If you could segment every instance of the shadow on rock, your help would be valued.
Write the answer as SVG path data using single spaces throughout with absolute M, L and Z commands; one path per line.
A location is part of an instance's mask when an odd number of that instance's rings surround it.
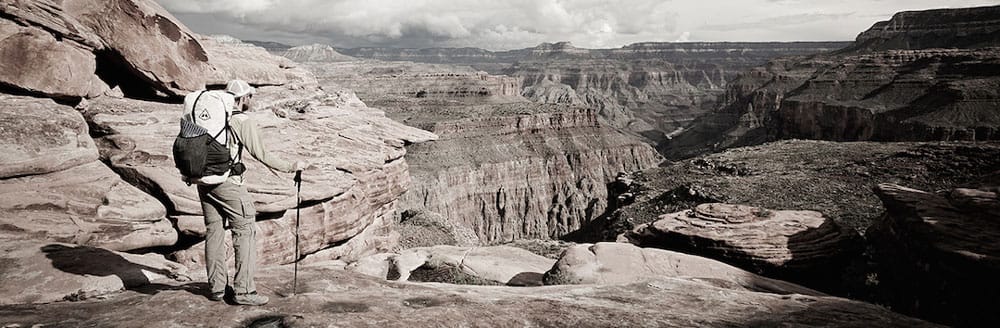
M 51 244 L 41 247 L 41 250 L 51 262 L 53 267 L 67 273 L 102 277 L 117 276 L 121 281 L 125 289 L 151 295 L 167 290 L 182 290 L 199 295 L 207 295 L 208 283 L 190 283 L 182 285 L 153 284 L 144 271 L 172 278 L 176 277 L 176 273 L 163 269 L 135 263 L 109 250 L 86 246 L 70 246 L 55 244 Z

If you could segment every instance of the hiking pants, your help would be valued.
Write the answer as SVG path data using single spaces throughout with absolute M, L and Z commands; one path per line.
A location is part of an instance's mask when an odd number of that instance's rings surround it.
M 255 292 L 256 288 L 253 277 L 256 270 L 257 261 L 255 211 L 251 197 L 244 186 L 233 183 L 229 180 L 219 185 L 209 186 L 197 186 L 204 214 L 206 229 L 205 260 L 210 288 L 213 293 L 224 292 L 228 283 L 227 260 L 227 252 L 224 235 L 224 220 L 228 220 L 232 233 L 236 272 L 233 286 L 235 293 L 240 294 Z

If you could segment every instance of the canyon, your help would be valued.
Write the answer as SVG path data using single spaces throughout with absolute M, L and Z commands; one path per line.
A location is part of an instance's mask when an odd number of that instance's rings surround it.
M 303 327 L 331 325 L 423 327 L 450 326 L 859 326 L 918 327 L 995 325 L 1000 226 L 1000 144 L 997 140 L 1000 7 L 903 12 L 859 35 L 855 42 L 723 43 L 639 43 L 616 49 L 582 49 L 560 42 L 521 50 L 336 48 L 322 44 L 296 47 L 195 34 L 152 0 L 0 1 L 0 84 L 0 326 L 152 326 Z M 309 160 L 299 193 L 290 174 L 273 172 L 247 157 L 247 188 L 257 212 L 258 290 L 272 302 L 256 309 L 209 301 L 203 261 L 205 228 L 196 188 L 182 182 L 172 163 L 170 141 L 178 131 L 180 98 L 193 90 L 219 87 L 231 78 L 243 78 L 256 87 L 252 116 L 279 157 Z
M 522 86 L 522 95 L 534 102 L 568 104 L 593 108 L 603 123 L 627 132 L 652 144 L 659 143 L 682 131 L 698 117 L 715 108 L 717 100 L 739 73 L 778 57 L 835 51 L 850 44 L 845 42 L 743 42 L 637 43 L 614 49 L 583 49 L 566 42 L 542 44 L 532 48 L 496 52 L 472 48 L 446 49 L 405 49 L 371 48 L 338 49 L 344 54 L 360 58 L 388 61 L 406 61 L 435 64 L 453 64 L 467 66 L 493 74 L 502 74 L 519 79 Z
M 352 61 L 305 61 L 323 85 L 342 86 L 353 89 L 364 102 L 384 110 L 391 119 L 432 132 L 438 136 L 437 141 L 407 146 L 407 159 L 413 179 L 412 187 L 400 200 L 400 209 L 436 213 L 475 232 L 482 244 L 494 244 L 523 239 L 548 239 L 566 236 L 602 216 L 608 207 L 607 185 L 621 172 L 629 172 L 654 167 L 660 159 L 651 146 L 601 123 L 595 110 L 567 104 L 540 104 L 529 101 L 520 95 L 520 80 L 511 77 L 493 75 L 467 67 L 441 64 L 356 60 Z M 290 53 L 301 55 L 303 48 L 291 48 Z
M 705 114 L 683 133 L 658 145 L 658 149 L 669 158 L 686 158 L 707 152 L 783 139 L 798 138 L 843 141 L 866 141 L 997 140 L 997 128 L 1000 118 L 995 110 L 1000 104 L 997 88 L 1000 58 L 997 26 L 1000 21 L 1000 7 L 976 8 L 897 13 L 891 20 L 878 23 L 859 35 L 855 43 L 836 52 L 800 57 L 779 58 L 742 74 L 730 84 L 716 109 Z

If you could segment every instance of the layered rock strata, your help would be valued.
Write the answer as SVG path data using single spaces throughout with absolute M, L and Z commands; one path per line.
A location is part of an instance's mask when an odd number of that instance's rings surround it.
M 89 135 L 87 124 L 79 113 L 71 107 L 59 104 L 47 99 L 0 95 L 0 149 L 4 154 L 0 159 L 0 223 L 6 231 L 14 231 L 46 240 L 101 247 L 116 250 L 131 250 L 150 247 L 172 245 L 179 237 L 165 216 L 167 211 L 157 200 L 127 183 L 98 160 L 97 147 Z
M 468 65 L 495 74 L 504 74 L 520 79 L 523 89 L 520 94 L 535 102 L 579 105 L 593 108 L 605 123 L 628 132 L 654 144 L 670 138 L 679 133 L 695 119 L 715 107 L 717 99 L 739 72 L 781 56 L 800 55 L 833 51 L 848 46 L 847 42 L 723 43 L 638 43 L 615 49 L 581 49 L 562 41 L 554 44 L 546 43 L 532 48 L 495 52 L 472 48 L 452 49 L 394 49 L 372 48 L 342 49 L 344 53 L 361 58 L 443 64 Z
M 402 63 L 368 61 L 343 63 L 309 63 L 324 85 L 347 85 L 358 90 L 359 96 L 373 106 L 385 109 L 391 118 L 436 133 L 440 139 L 431 143 L 409 146 L 407 157 L 415 183 L 402 199 L 401 208 L 435 212 L 474 231 L 482 243 L 491 244 L 525 238 L 556 238 L 564 236 L 602 215 L 607 207 L 607 185 L 618 172 L 652 167 L 660 159 L 651 148 L 635 139 L 602 125 L 593 110 L 565 105 L 536 104 L 509 94 L 510 87 L 494 85 L 485 92 L 467 93 L 467 86 L 477 86 L 485 80 L 479 75 L 464 74 L 468 68 Z M 490 77 L 486 79 L 503 81 L 510 78 Z M 420 90 L 429 91 L 421 97 Z
M 348 239 L 362 232 L 380 215 L 393 216 L 395 200 L 406 190 L 409 180 L 403 145 L 435 138 L 432 134 L 402 125 L 385 118 L 380 111 L 367 108 L 354 98 L 337 98 L 302 90 L 298 99 L 291 98 L 296 92 L 283 87 L 260 89 L 261 104 L 268 104 L 270 98 L 280 97 L 288 101 L 251 112 L 268 139 L 269 145 L 278 155 L 286 158 L 307 159 L 312 165 L 303 178 L 301 220 L 302 254 L 311 253 Z M 90 103 L 86 114 L 97 131 L 105 135 L 98 140 L 103 156 L 117 172 L 162 200 L 172 215 L 201 215 L 196 188 L 184 184 L 177 176 L 170 157 L 170 143 L 179 123 L 176 105 L 118 99 L 101 98 Z M 294 221 L 297 191 L 289 175 L 273 173 L 250 156 L 246 156 L 248 189 L 261 219 L 259 240 L 262 263 L 288 263 L 295 259 L 292 248 Z M 177 255 L 189 265 L 201 256 L 200 245 Z
M 1000 6 L 985 7 L 929 10 L 923 11 L 908 11 L 896 13 L 890 20 L 875 23 L 870 29 L 858 35 L 854 45 L 847 49 L 851 51 L 868 50 L 950 48 L 977 48 L 995 46 L 1000 42 Z
M 875 191 L 887 208 L 883 221 L 869 230 L 880 264 L 877 279 L 883 290 L 881 301 L 891 305 L 893 309 L 906 313 L 918 314 L 926 318 L 951 325 L 971 327 L 989 325 L 1000 320 L 997 304 L 990 299 L 1000 291 L 1000 285 L 995 278 L 1000 270 L 1000 203 L 996 188 L 969 189 L 961 188 L 939 193 L 932 193 L 891 184 L 878 185 Z
M 868 31 L 861 34 L 853 45 L 839 52 L 808 57 L 778 59 L 743 74 L 729 86 L 718 108 L 706 114 L 681 134 L 660 144 L 657 148 L 670 158 L 683 158 L 709 151 L 754 144 L 784 138 L 802 138 L 841 141 L 875 140 L 879 141 L 998 140 L 1000 97 L 996 91 L 1000 74 L 1000 41 L 996 37 L 995 21 L 1000 21 L 1000 6 L 899 13 L 892 21 L 878 23 Z
M 783 211 L 740 205 L 711 203 L 699 205 L 692 210 L 662 215 L 657 221 L 636 227 L 633 231 L 623 234 L 620 238 L 642 247 L 652 247 L 682 251 L 706 256 L 743 267 L 759 273 L 788 277 L 809 274 L 815 275 L 823 271 L 835 271 L 847 263 L 847 259 L 857 253 L 861 246 L 860 240 L 854 231 L 846 231 L 833 221 L 814 211 Z

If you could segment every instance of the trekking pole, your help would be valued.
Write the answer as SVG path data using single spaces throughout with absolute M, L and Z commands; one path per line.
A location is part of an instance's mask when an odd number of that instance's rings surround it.
M 295 295 L 297 291 L 297 276 L 299 257 L 299 219 L 301 203 L 301 175 L 302 171 L 296 171 L 294 179 L 297 189 L 296 195 L 297 199 L 296 209 L 295 230 L 295 254 L 294 263 L 293 284 L 292 295 Z

